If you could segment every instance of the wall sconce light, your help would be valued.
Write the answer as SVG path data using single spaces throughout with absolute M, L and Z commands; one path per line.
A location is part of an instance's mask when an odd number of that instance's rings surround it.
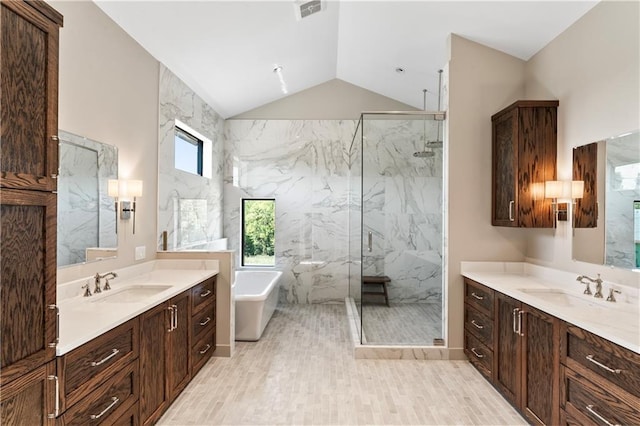
M 133 235 L 135 232 L 136 197 L 142 197 L 143 187 L 143 182 L 140 180 L 108 180 L 108 196 L 115 198 L 116 226 L 116 234 L 117 232 L 118 211 L 120 219 L 127 220 L 131 218 L 133 212 Z
M 559 203 L 558 200 L 571 200 L 572 204 L 575 204 L 575 200 L 583 197 L 584 187 L 584 181 L 546 181 L 544 187 L 545 198 L 552 200 L 552 204 L 555 221 L 566 221 L 568 216 L 568 202 Z

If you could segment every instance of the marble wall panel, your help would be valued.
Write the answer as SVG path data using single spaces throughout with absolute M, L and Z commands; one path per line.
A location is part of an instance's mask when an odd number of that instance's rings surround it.
M 182 250 L 200 246 L 221 238 L 223 233 L 223 144 L 224 121 L 219 115 L 176 76 L 161 64 L 160 69 L 159 106 L 159 139 L 158 160 L 159 174 L 158 197 L 158 249 L 161 249 L 161 235 L 164 230 L 168 232 L 168 250 Z M 211 141 L 210 150 L 212 162 L 209 178 L 185 172 L 174 168 L 174 128 L 176 119 Z M 206 205 L 205 214 L 189 215 L 181 207 L 189 203 L 184 200 L 198 200 Z

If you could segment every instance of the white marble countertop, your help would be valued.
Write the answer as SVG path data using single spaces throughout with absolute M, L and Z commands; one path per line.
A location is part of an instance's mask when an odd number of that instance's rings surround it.
M 87 277 L 58 285 L 58 304 L 60 311 L 60 340 L 57 346 L 56 355 L 60 356 L 72 350 L 163 302 L 219 272 L 217 260 L 156 260 L 115 271 L 119 277 L 110 280 L 111 290 L 83 298 L 82 286 L 88 281 L 92 292 L 94 287 L 93 277 Z M 142 288 L 160 285 L 169 287 L 138 302 L 127 302 L 107 303 L 102 300 L 132 286 Z M 108 271 L 99 271 L 103 274 Z
M 635 352 L 640 354 L 640 311 L 638 301 L 638 289 L 619 285 L 605 281 L 603 285 L 603 298 L 599 299 L 583 294 L 584 286 L 576 281 L 578 274 L 555 270 L 525 263 L 511 262 L 507 263 L 495 262 L 462 262 L 461 267 L 462 275 L 504 294 L 565 321 L 573 324 Z M 568 294 L 570 299 L 569 305 L 539 298 L 541 291 L 550 290 Z M 605 301 L 611 287 L 622 292 L 615 295 L 617 299 L 616 303 Z M 591 283 L 591 289 L 595 294 L 595 285 Z

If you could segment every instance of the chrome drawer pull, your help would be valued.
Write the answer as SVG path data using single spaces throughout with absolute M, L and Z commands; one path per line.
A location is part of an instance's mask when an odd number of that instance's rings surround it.
M 211 294 L 211 290 L 207 290 L 205 293 L 201 293 L 200 296 L 201 298 L 209 296 Z
M 480 325 L 475 322 L 475 320 L 472 320 L 471 323 L 473 325 L 477 328 L 479 329 L 483 329 L 485 327 L 481 325 Z
M 89 364 L 93 367 L 98 366 L 106 362 L 115 356 L 119 353 L 119 350 L 115 348 L 113 350 L 112 348 L 112 353 L 106 357 L 101 360 L 96 362 L 94 361 Z
M 199 351 L 200 354 L 205 354 L 211 347 L 210 343 L 209 345 L 208 343 L 204 349 Z
M 48 309 L 57 311 L 56 312 L 56 336 L 55 341 L 48 344 L 49 348 L 54 348 L 58 345 L 59 341 L 60 319 L 60 314 L 59 307 L 56 305 L 48 305 Z
M 208 316 L 205 321 L 199 323 L 200 326 L 204 326 L 208 324 L 211 320 L 210 316 L 209 318 Z
M 519 309 L 520 308 L 514 308 L 512 312 L 513 323 L 512 326 L 514 334 L 518 334 L 520 333 L 518 329 L 517 328 L 517 316 Z
M 608 421 L 593 409 L 594 405 L 587 405 L 586 408 L 587 410 L 601 421 L 607 425 L 610 426 L 620 426 L 619 424 L 615 424 L 611 423 Z
M 471 348 L 471 350 L 476 357 L 479 358 L 484 358 L 484 355 L 481 354 L 476 351 L 476 348 Z
M 515 221 L 513 214 L 514 201 L 510 201 L 509 204 L 509 221 Z
M 477 295 L 475 292 L 472 292 L 471 295 L 478 300 L 484 300 L 484 297 L 482 296 Z
M 48 413 L 47 418 L 52 419 L 54 419 L 59 416 L 59 402 L 60 400 L 59 396 L 60 392 L 59 391 L 59 378 L 54 375 L 50 375 L 46 378 L 49 380 L 54 380 L 55 382 L 55 403 L 54 412 L 53 414 L 49 414 Z
M 618 374 L 622 373 L 623 370 L 619 369 L 613 369 L 601 363 L 594 359 L 594 355 L 586 355 L 586 359 L 593 363 L 609 372 L 613 373 Z
M 120 400 L 116 397 L 112 397 L 112 403 L 101 412 L 99 414 L 95 415 L 90 415 L 90 419 L 92 419 L 92 420 L 100 418 L 102 416 L 116 405 L 119 401 Z

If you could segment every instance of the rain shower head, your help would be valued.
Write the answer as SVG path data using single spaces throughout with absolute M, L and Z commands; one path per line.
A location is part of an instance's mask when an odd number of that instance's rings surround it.
M 435 154 L 433 149 L 441 149 L 443 146 L 443 142 L 440 138 L 440 121 L 438 121 L 438 127 L 437 140 L 431 141 L 426 141 L 426 116 L 423 120 L 423 133 L 424 147 L 422 151 L 414 152 L 412 157 L 419 158 L 432 158 Z M 442 79 L 442 70 L 438 70 L 439 76 L 438 101 L 438 111 L 440 108 L 441 97 Z M 426 97 L 427 89 L 423 89 L 423 110 L 426 111 Z

